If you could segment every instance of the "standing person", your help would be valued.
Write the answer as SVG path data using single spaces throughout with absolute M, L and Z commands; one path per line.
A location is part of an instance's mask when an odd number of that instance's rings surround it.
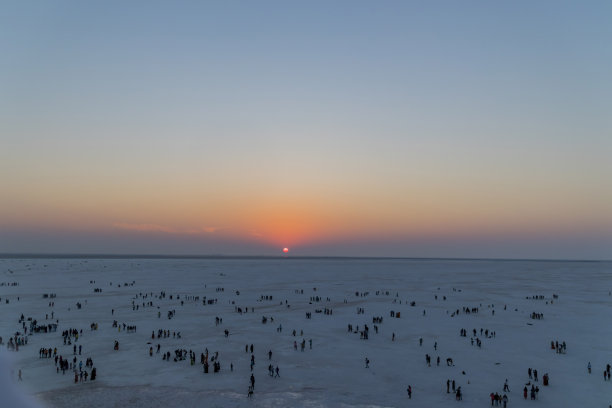
M 408 385 L 407 391 L 409 399 L 411 399 L 412 391 L 411 387 L 412 386 Z
M 588 362 L 587 369 L 588 369 L 588 373 L 591 374 L 591 364 L 592 363 Z
M 447 379 L 446 385 L 447 389 L 447 393 L 449 393 L 450 382 L 451 381 Z
M 503 408 L 507 408 L 507 406 L 508 398 L 506 394 L 504 394 L 502 398 L 503 404 Z
M 525 400 L 527 399 L 528 390 L 526 386 L 525 386 L 523 391 L 523 395 Z
M 18 380 L 21 381 L 22 381 L 22 373 L 21 369 L 19 369 L 18 374 Z

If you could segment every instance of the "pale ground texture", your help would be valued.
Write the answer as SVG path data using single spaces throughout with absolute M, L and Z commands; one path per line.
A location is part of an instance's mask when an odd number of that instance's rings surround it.
M 6 406 L 27 406 L 10 400 L 8 392 L 23 391 L 50 407 L 401 407 L 490 406 L 489 393 L 502 391 L 505 379 L 509 380 L 509 407 L 608 407 L 612 402 L 612 381 L 603 381 L 604 368 L 612 359 L 612 262 L 562 262 L 345 259 L 0 259 L 0 329 L 4 344 L 2 388 Z M 84 332 L 76 344 L 84 348 L 77 361 L 92 357 L 99 378 L 75 385 L 73 373 L 57 374 L 53 359 L 39 359 L 40 347 L 58 347 L 58 354 L 73 359 L 72 346 L 64 346 L 61 331 L 72 327 Z M 20 314 L 50 324 L 52 310 L 59 321 L 58 333 L 33 333 L 18 352 L 5 350 L 8 337 L 21 329 Z M 196 352 L 196 363 L 163 361 L 160 353 L 149 357 L 149 343 L 165 352 L 181 348 Z M 539 370 L 539 400 L 523 400 L 522 393 L 529 367 Z M 221 372 L 204 374 L 199 355 L 206 349 L 219 353 Z M 245 353 L 245 344 L 254 344 L 256 384 L 253 399 L 247 399 L 251 353 Z M 464 392 L 463 402 L 446 393 L 446 379 L 454 379 Z M 151 332 L 160 329 L 180 331 L 182 338 L 151 339 Z M 371 328 L 368 341 L 347 330 L 347 325 Z M 273 351 L 271 363 L 280 368 L 280 379 L 268 376 L 268 349 Z M 566 341 L 567 354 L 558 354 L 550 348 L 551 340 Z M 112 327 L 113 320 L 138 327 L 135 334 Z M 479 307 L 478 314 L 451 314 L 462 307 Z M 469 344 L 475 327 L 483 347 Z M 384 317 L 377 335 L 371 319 L 375 316 Z M 480 328 L 496 331 L 495 339 L 480 335 Z M 306 340 L 306 349 L 295 351 L 292 343 Z M 53 308 L 42 294 L 56 293 Z M 202 297 L 219 300 L 214 305 L 202 305 Z M 531 312 L 544 313 L 542 321 L 529 318 Z M 541 377 L 548 372 L 551 385 L 543 387 Z M 249 313 L 235 313 L 235 307 L 249 307 Z M 425 353 L 432 355 L 432 367 L 425 364 Z M 391 310 L 401 312 L 401 318 L 390 318 Z M 408 400 L 406 389 L 410 383 L 414 395 Z M 90 323 L 99 323 L 99 331 L 90 331 Z M 454 358 L 454 367 L 446 366 L 446 357 Z M 468 330 L 468 337 L 459 337 L 461 327 Z M 18 368 L 22 370 L 23 382 L 16 381 Z M 323 301 L 309 303 L 312 296 L 321 296 Z M 120 341 L 120 351 L 113 351 L 114 340 Z M 175 318 L 168 320 L 167 311 L 176 310 Z M 329 307 L 334 314 L 315 313 Z M 187 300 L 184 296 L 200 296 L 199 301 Z M 275 319 L 263 325 L 262 316 Z M 434 363 L 437 355 L 443 360 L 439 367 Z M 369 292 L 368 296 L 356 296 L 354 292 Z M 532 295 L 544 295 L 542 300 L 531 299 Z M 370 367 L 365 369 L 364 358 L 370 359 Z M 157 298 L 162 290 L 168 295 L 163 299 Z M 221 325 L 214 324 L 217 316 L 223 319 Z M 586 372 L 589 360 L 594 373 Z M 12 373 L 5 362 L 12 359 Z M 261 295 L 274 299 L 260 301 Z M 146 299 L 134 296 L 149 293 Z

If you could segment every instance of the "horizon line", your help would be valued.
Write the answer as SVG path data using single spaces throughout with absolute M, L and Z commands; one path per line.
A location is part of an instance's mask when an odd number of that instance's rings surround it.
M 154 259 L 288 259 L 302 260 L 315 259 L 344 260 L 353 259 L 386 260 L 455 261 L 505 261 L 509 262 L 520 261 L 543 262 L 610 262 L 612 259 L 566 259 L 544 258 L 521 258 L 469 257 L 431 257 L 397 256 L 356 256 L 334 255 L 241 255 L 215 254 L 129 254 L 107 253 L 21 253 L 17 252 L 15 253 L 0 253 L 0 259 L 27 259 L 31 258 L 42 259 Z

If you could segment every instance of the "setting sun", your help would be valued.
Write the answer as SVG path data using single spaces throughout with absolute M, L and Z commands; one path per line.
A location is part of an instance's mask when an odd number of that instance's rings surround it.
M 286 246 L 284 249 L 283 247 L 283 252 L 286 253 L 290 252 L 289 251 L 289 250 Z

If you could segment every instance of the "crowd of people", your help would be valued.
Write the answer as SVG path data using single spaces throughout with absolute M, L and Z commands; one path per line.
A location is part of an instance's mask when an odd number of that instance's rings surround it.
M 39 348 L 39 358 L 54 362 L 57 374 L 73 373 L 73 382 L 77 384 L 97 380 L 97 371 L 91 356 L 82 359 L 85 342 L 82 328 L 63 327 L 61 333 L 53 335 L 61 323 L 56 317 L 55 300 L 47 304 L 52 310 L 45 314 L 45 320 L 56 319 L 53 323 L 39 324 L 37 319 L 27 318 L 22 314 L 18 320 L 22 331 L 8 337 L 7 348 L 18 352 L 21 346 L 27 345 L 31 335 L 50 335 L 44 339 L 52 339 L 57 345 Z M 127 311 L 142 313 L 147 309 L 155 308 L 157 318 L 161 319 L 163 307 L 170 321 L 189 303 L 198 307 L 215 305 L 228 296 L 240 296 L 240 291 L 215 287 L 215 298 L 191 294 L 172 294 L 167 290 L 136 294 L 129 305 L 115 305 L 110 311 L 113 332 L 140 335 L 135 324 L 121 323 L 113 317 L 117 311 Z M 180 331 L 167 328 L 159 328 L 142 337 L 142 342 L 152 361 L 171 362 L 196 366 L 198 353 L 202 374 L 234 373 L 234 361 L 230 361 L 225 355 L 223 365 L 220 351 L 211 352 L 206 347 L 200 352 L 197 348 L 177 347 L 170 348 L 164 340 L 170 339 L 180 343 L 183 339 Z M 346 315 L 342 315 L 347 328 L 347 338 L 356 338 L 358 334 L 360 340 L 369 340 L 371 336 L 376 336 L 385 321 L 380 313 L 368 316 L 365 307 L 358 302 L 352 313 L 356 313 L 358 322 L 346 323 Z M 426 336 L 418 338 L 418 346 L 424 348 L 426 366 L 458 367 L 453 373 L 460 372 L 465 375 L 459 356 L 450 357 L 445 345 L 436 338 Z M 332 317 L 335 304 L 329 296 L 305 293 L 304 289 L 295 289 L 295 294 L 303 297 L 302 306 L 326 303 L 323 307 L 314 307 L 305 312 L 307 320 L 312 320 L 312 312 Z M 529 381 L 521 388 L 516 386 L 516 393 L 521 392 L 524 399 L 538 400 L 541 386 L 549 386 L 549 374 L 543 374 L 541 384 L 538 371 L 530 367 L 527 371 Z M 245 344 L 244 352 L 248 357 L 248 365 L 240 363 L 248 374 L 247 398 L 253 398 L 255 394 L 255 376 L 258 372 L 254 343 Z M 459 328 L 459 336 L 465 338 L 470 337 L 470 344 L 482 349 L 483 339 L 487 342 L 496 338 L 496 330 L 481 327 L 471 329 Z M 287 335 L 294 351 L 313 350 L 313 339 L 304 337 L 304 329 L 292 329 Z M 447 315 L 454 318 L 477 318 L 483 306 L 479 304 L 449 309 Z M 496 390 L 489 394 L 491 406 L 502 406 L 506 408 L 511 395 L 507 378 L 502 391 Z M 282 353 L 273 354 L 271 347 L 266 354 L 268 358 L 267 373 L 270 378 L 280 379 L 280 361 Z M 397 292 L 395 298 L 385 300 L 394 306 L 388 312 L 393 321 L 407 314 L 405 310 L 399 310 L 397 305 L 416 306 L 416 301 L 401 301 Z M 454 379 L 446 379 L 446 392 L 459 401 L 464 399 L 463 387 Z M 276 321 L 272 315 L 276 302 L 263 305 L 269 314 L 255 317 L 263 324 Z M 235 313 L 252 315 L 256 312 L 254 306 L 236 306 L 237 298 L 231 298 Z M 567 354 L 566 341 L 551 340 L 549 348 L 559 354 Z M 110 326 L 94 322 L 89 325 L 91 331 L 107 330 Z M 355 296 L 360 303 L 369 296 L 370 291 L 354 291 Z M 272 294 L 259 295 L 258 302 L 272 302 L 275 298 Z M 406 389 L 408 399 L 419 398 L 413 392 L 414 381 Z M 214 327 L 224 326 L 223 315 L 214 316 Z M 610 365 L 606 364 L 603 380 L 610 381 Z M 231 331 L 226 327 L 218 327 L 219 332 L 228 338 Z M 532 312 L 528 316 L 532 319 L 543 319 L 543 313 Z M 419 318 L 428 318 L 427 309 L 418 308 Z M 377 290 L 375 296 L 392 296 L 388 290 Z M 112 350 L 120 353 L 119 340 L 114 340 Z M 365 368 L 370 369 L 372 363 L 369 357 L 364 357 Z M 284 336 L 281 323 L 276 328 L 277 336 Z M 396 342 L 396 333 L 392 332 L 386 341 Z M 277 305 L 288 309 L 290 305 L 286 299 Z M 470 380 L 467 376 L 461 382 L 466 390 Z M 77 310 L 82 309 L 87 302 L 77 302 Z M 485 307 L 495 315 L 495 308 L 492 304 Z M 535 300 L 545 299 L 541 294 L 530 297 Z M 415 347 L 417 342 L 410 344 L 402 343 L 402 347 Z M 439 297 L 444 301 L 452 295 L 448 293 Z M 135 281 L 122 286 L 134 287 Z M 589 375 L 592 369 L 590 361 L 587 366 Z M 268 349 L 270 345 L 264 344 L 261 349 Z M 351 303 L 349 299 L 344 299 L 343 304 Z M 93 293 L 100 296 L 102 289 Z M 375 358 L 375 348 L 370 356 Z M 156 344 L 146 340 L 156 340 Z

